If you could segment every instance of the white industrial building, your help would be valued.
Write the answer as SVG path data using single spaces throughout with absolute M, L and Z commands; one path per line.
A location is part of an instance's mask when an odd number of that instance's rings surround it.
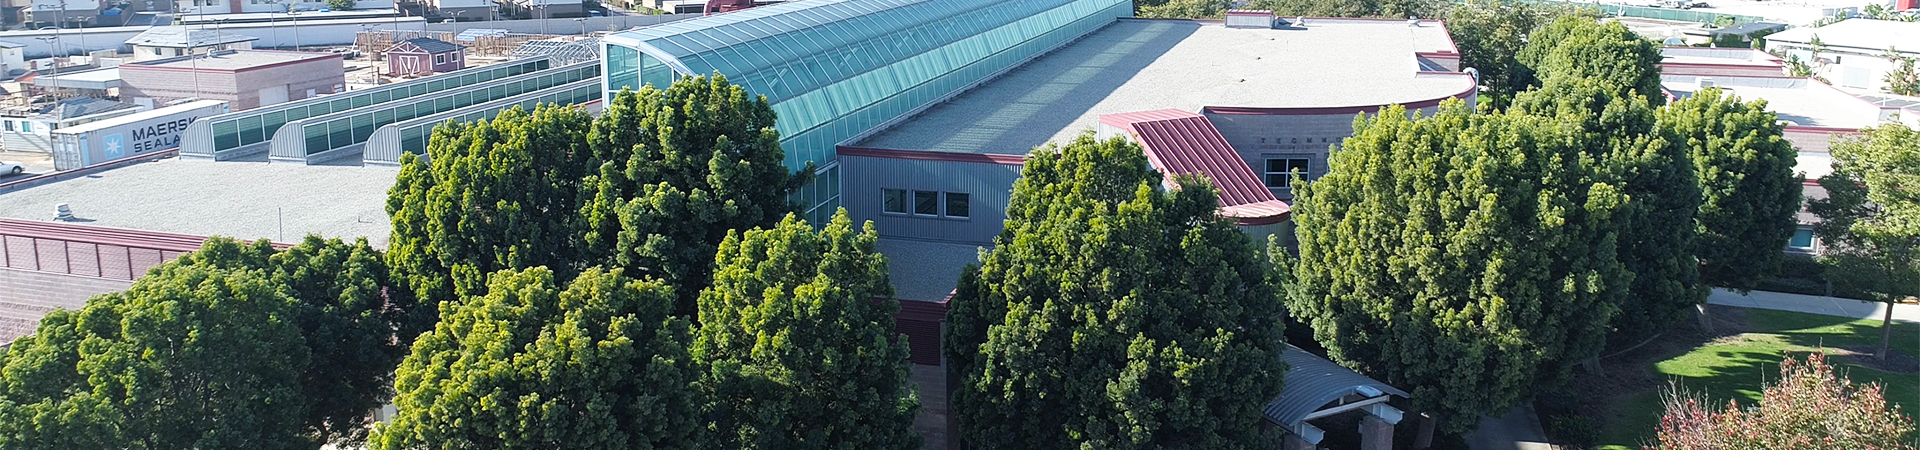
M 1838 87 L 1879 93 L 1886 87 L 1885 76 L 1894 66 L 1884 56 L 1890 48 L 1907 57 L 1920 57 L 1920 23 L 1862 19 L 1850 19 L 1818 28 L 1796 28 L 1765 36 L 1766 48 L 1769 52 L 1782 53 L 1814 65 L 1821 76 Z M 1818 48 L 1813 44 L 1817 38 L 1822 45 Z

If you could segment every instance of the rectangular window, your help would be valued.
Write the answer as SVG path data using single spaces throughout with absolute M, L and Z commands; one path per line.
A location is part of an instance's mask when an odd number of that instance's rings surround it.
M 5 131 L 15 131 L 14 121 L 9 120 L 4 122 L 4 127 Z
M 900 189 L 883 189 L 883 212 L 903 214 L 907 213 L 907 191 Z
M 1811 250 L 1814 246 L 1814 235 L 1812 229 L 1808 228 L 1799 228 L 1791 238 L 1788 245 L 1789 248 L 1803 250 Z
M 32 126 L 32 122 L 26 121 L 20 121 L 22 132 L 29 133 L 33 132 Z
M 970 196 L 966 193 L 959 193 L 947 192 L 945 195 L 946 216 L 958 218 L 966 218 L 970 216 Z
M 1304 158 L 1273 158 L 1265 160 L 1265 173 L 1266 185 L 1270 188 L 1291 188 L 1292 173 L 1298 173 L 1304 178 L 1309 172 L 1309 160 Z
M 435 64 L 446 64 L 446 54 L 436 54 L 435 57 Z
M 939 215 L 939 211 L 938 192 L 924 191 L 914 191 L 914 214 L 935 216 Z

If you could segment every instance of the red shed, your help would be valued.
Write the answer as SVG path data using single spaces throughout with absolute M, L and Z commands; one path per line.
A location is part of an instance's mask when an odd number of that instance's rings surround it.
M 396 43 L 385 52 L 388 65 L 387 75 L 393 76 L 402 75 L 414 75 L 421 76 L 454 71 L 465 68 L 464 53 L 463 47 L 452 43 L 430 38 L 415 38 Z

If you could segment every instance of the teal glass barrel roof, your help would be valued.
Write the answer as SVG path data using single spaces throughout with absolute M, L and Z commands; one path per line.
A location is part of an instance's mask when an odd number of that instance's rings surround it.
M 822 168 L 816 182 L 797 196 L 809 207 L 809 219 L 817 222 L 827 217 L 838 205 L 837 167 L 833 164 L 835 144 L 945 98 L 1131 13 L 1131 0 L 802 0 L 665 24 L 603 38 L 607 86 L 604 96 L 648 84 L 662 87 L 678 76 L 718 73 L 755 94 L 765 95 L 778 115 L 777 124 L 789 167 L 800 168 L 810 161 Z

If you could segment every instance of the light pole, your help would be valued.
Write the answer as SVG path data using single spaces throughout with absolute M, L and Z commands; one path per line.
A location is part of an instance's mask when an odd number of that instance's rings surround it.
M 211 47 L 208 52 L 210 56 L 215 51 L 224 49 L 225 45 L 222 32 L 224 25 L 229 19 L 224 17 L 215 19 L 216 27 L 216 38 L 212 49 Z M 191 42 L 191 38 L 189 38 L 189 42 Z
M 587 18 L 577 18 L 572 19 L 579 24 L 581 28 L 582 36 L 586 36 L 588 34 L 586 24 Z
M 542 28 L 542 35 L 550 35 L 548 28 L 548 19 L 550 18 L 547 13 L 547 5 L 544 0 L 533 0 L 542 2 L 536 5 L 539 11 Z
M 293 10 L 290 5 L 288 13 L 292 20 L 293 34 L 296 52 L 301 51 L 300 41 L 298 31 L 298 24 L 297 19 L 300 12 Z

